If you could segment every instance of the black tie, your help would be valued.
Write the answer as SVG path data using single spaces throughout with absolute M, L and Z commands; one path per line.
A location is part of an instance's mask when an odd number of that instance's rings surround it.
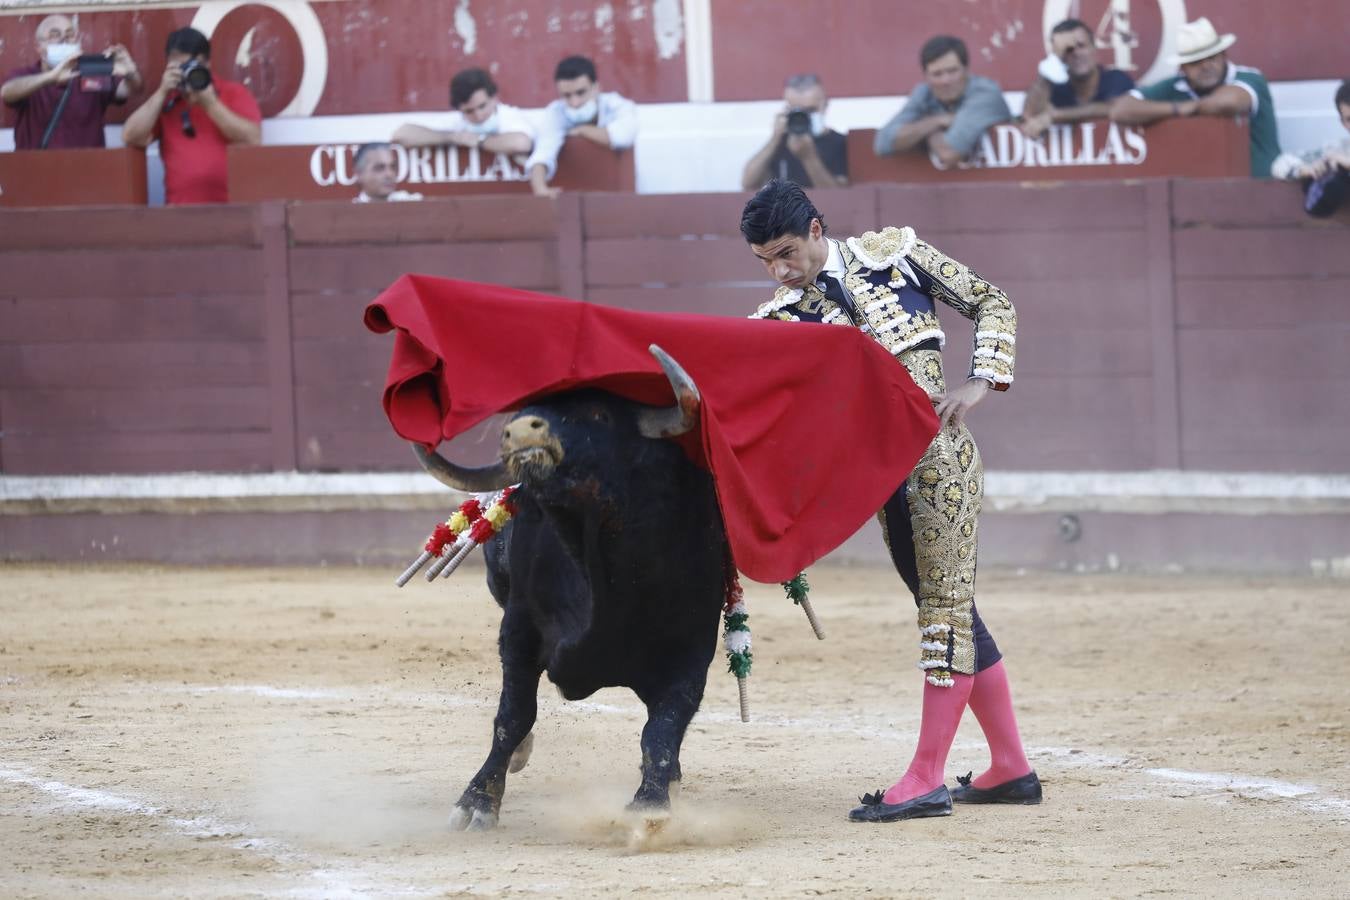
M 850 319 L 857 323 L 856 312 L 850 296 L 837 278 L 822 271 L 818 277 L 817 282 L 821 287 L 824 296 L 843 309 Z

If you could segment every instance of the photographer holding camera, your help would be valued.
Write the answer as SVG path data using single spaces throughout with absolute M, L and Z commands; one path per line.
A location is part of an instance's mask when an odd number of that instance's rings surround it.
M 228 201 L 226 148 L 231 144 L 257 145 L 261 143 L 260 110 L 255 100 L 244 86 L 215 76 L 210 66 L 210 43 L 202 33 L 190 27 L 171 32 L 166 43 L 167 64 L 159 86 L 152 96 L 128 118 L 123 131 L 124 144 L 143 148 L 158 139 L 165 170 L 165 198 L 167 204 L 221 203 Z
M 49 15 L 36 28 L 35 41 L 39 57 L 38 63 L 11 71 L 0 88 L 0 99 L 15 112 L 14 141 L 17 150 L 52 148 L 104 148 L 105 144 L 103 118 L 109 104 L 124 103 L 131 94 L 143 88 L 136 64 L 121 44 L 110 45 L 99 55 L 83 57 L 80 33 L 74 21 L 65 15 Z
M 845 135 L 825 127 L 824 116 L 828 101 L 820 78 L 814 74 L 796 74 L 787 79 L 784 92 L 785 108 L 777 114 L 771 139 L 746 163 L 741 184 L 745 190 L 753 191 L 772 178 L 784 179 L 805 187 L 842 187 L 848 185 Z

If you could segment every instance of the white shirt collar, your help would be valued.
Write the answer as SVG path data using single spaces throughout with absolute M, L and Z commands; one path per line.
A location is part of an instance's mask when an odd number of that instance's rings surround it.
M 826 262 L 822 270 L 822 274 L 828 274 L 842 281 L 843 277 L 848 273 L 837 240 L 826 238 L 829 249 Z

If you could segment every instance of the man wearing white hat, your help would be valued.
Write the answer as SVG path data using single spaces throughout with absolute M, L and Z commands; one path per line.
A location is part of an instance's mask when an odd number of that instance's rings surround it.
M 1220 35 L 1206 17 L 1181 26 L 1177 36 L 1175 62 L 1179 65 L 1181 77 L 1167 79 L 1133 91 L 1117 100 L 1111 109 L 1111 119 L 1122 124 L 1146 124 L 1170 117 L 1187 117 L 1197 115 L 1246 116 L 1250 122 L 1251 173 L 1253 177 L 1270 177 L 1272 162 L 1280 153 L 1273 103 L 1267 81 L 1259 70 L 1236 65 L 1228 60 L 1227 51 L 1237 40 L 1233 34 Z

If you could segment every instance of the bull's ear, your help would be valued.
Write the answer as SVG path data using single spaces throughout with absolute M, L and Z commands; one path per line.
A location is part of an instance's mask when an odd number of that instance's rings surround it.
M 470 493 L 484 493 L 499 490 L 510 485 L 512 481 L 501 462 L 486 466 L 473 468 L 461 466 L 447 460 L 437 452 L 428 450 L 420 444 L 413 442 L 412 446 L 416 457 L 427 472 L 439 481 L 453 489 Z
M 664 408 L 646 408 L 639 413 L 638 422 L 639 431 L 643 436 L 651 438 L 667 438 L 682 435 L 693 429 L 699 421 L 700 393 L 694 381 L 683 368 L 658 345 L 652 344 L 648 348 L 660 365 L 671 385 L 675 398 L 675 405 Z

